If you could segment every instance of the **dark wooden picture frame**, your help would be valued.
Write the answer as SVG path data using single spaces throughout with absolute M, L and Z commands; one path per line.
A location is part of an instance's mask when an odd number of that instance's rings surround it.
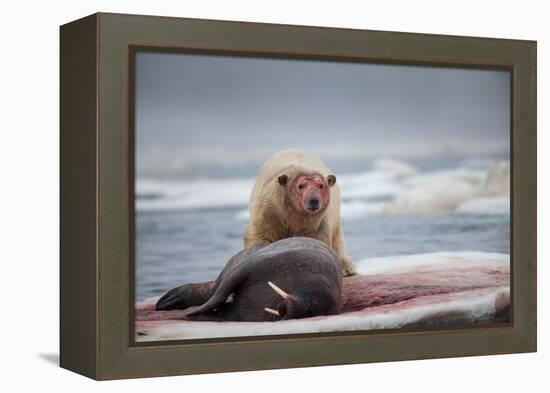
M 60 361 L 62 367 L 96 379 L 109 379 L 373 362 L 526 352 L 536 351 L 536 42 L 528 41 L 249 23 L 98 13 L 61 27 L 61 308 L 60 314 L 61 338 Z M 389 64 L 402 64 L 509 70 L 511 74 L 511 320 L 508 324 L 461 328 L 351 332 L 140 343 L 134 341 L 133 253 L 134 243 L 133 225 L 134 203 L 132 58 L 139 48 L 164 51 L 181 51 L 201 53 L 222 52 L 236 55 L 335 60 Z

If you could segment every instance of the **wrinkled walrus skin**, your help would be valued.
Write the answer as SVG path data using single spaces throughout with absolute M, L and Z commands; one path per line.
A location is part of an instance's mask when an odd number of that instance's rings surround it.
M 155 310 L 190 309 L 186 314 L 187 319 L 221 321 L 270 321 L 338 314 L 341 301 L 342 279 L 341 263 L 333 250 L 324 243 L 314 239 L 302 237 L 291 237 L 272 243 L 258 244 L 243 250 L 231 258 L 215 281 L 195 284 L 187 284 L 173 289 L 158 300 Z

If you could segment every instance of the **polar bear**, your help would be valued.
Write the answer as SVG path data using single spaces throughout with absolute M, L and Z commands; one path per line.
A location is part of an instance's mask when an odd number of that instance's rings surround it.
M 267 242 L 273 243 L 282 239 L 295 236 L 309 237 L 322 241 L 334 250 L 341 262 L 343 275 L 347 276 L 356 274 L 356 270 L 346 251 L 340 217 L 340 190 L 335 177 L 323 162 L 314 154 L 298 149 L 291 149 L 276 153 L 263 165 L 251 193 L 249 203 L 250 221 L 244 237 L 245 247 Z

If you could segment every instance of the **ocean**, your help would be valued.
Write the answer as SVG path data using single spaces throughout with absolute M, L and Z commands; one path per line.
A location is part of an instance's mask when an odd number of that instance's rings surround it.
M 342 191 L 342 221 L 348 253 L 356 263 L 369 258 L 403 255 L 412 256 L 438 252 L 457 253 L 472 252 L 510 254 L 510 207 L 509 196 L 510 178 L 509 161 L 500 159 L 439 160 L 421 164 L 388 159 L 360 162 L 355 165 L 340 166 L 327 163 L 335 172 Z M 251 169 L 230 168 L 223 172 L 206 169 L 193 175 L 170 178 L 136 178 L 136 214 L 135 291 L 136 301 L 159 296 L 172 288 L 186 283 L 214 280 L 229 258 L 243 248 L 243 232 L 248 222 L 247 203 L 259 163 Z

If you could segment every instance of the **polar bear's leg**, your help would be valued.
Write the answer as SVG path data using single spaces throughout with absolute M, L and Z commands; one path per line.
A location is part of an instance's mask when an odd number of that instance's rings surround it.
M 339 257 L 342 263 L 342 272 L 343 276 L 352 276 L 357 274 L 357 271 L 350 257 L 346 255 L 339 255 Z
M 244 248 L 247 248 L 257 243 L 258 243 L 257 240 L 252 232 L 250 228 L 250 223 L 246 228 L 244 238 Z
M 351 259 L 347 254 L 342 231 L 341 230 L 341 225 L 339 225 L 333 241 L 333 248 L 336 253 L 342 264 L 342 270 L 343 276 L 349 276 L 356 275 L 357 271 Z

